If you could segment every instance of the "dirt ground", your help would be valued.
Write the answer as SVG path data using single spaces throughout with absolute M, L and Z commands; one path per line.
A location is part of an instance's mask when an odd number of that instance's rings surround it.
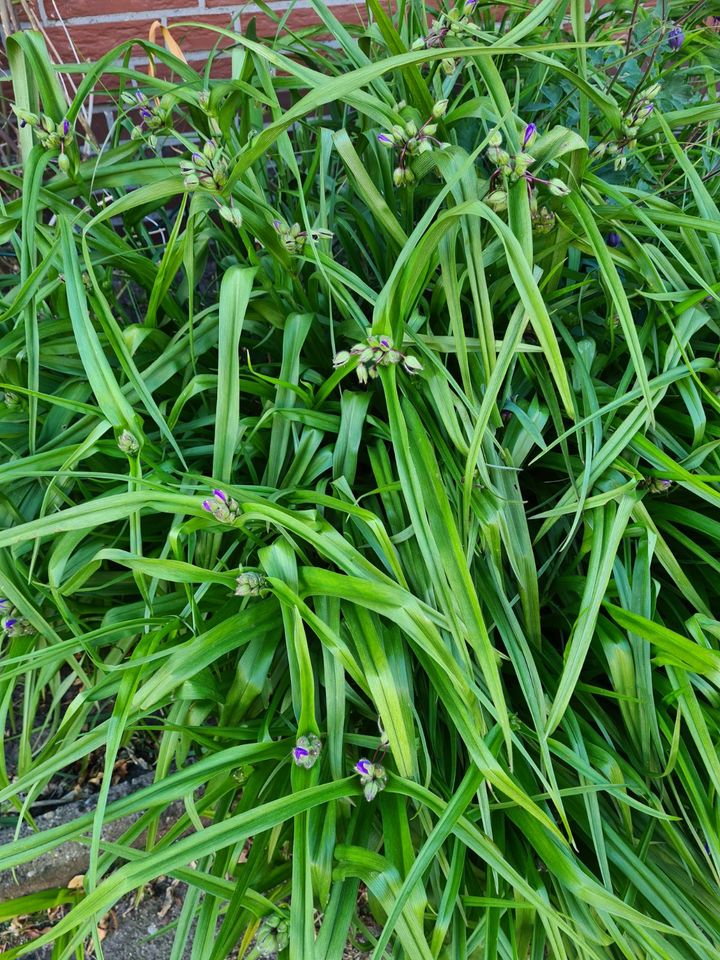
M 103 922 L 104 934 L 102 945 L 105 960 L 169 960 L 174 937 L 174 922 L 179 916 L 185 891 L 184 885 L 163 876 L 146 887 L 139 901 L 133 893 L 119 901 Z M 87 869 L 88 847 L 77 843 L 67 843 L 10 873 L 0 873 L 0 902 L 44 890 L 67 886 Z M 30 943 L 57 921 L 67 908 L 61 907 L 53 912 L 20 918 L 0 924 L 0 957 L 5 950 L 22 943 Z M 70 821 L 94 808 L 95 794 L 89 792 L 73 802 L 59 803 L 36 818 L 37 825 L 42 831 Z M 114 801 L 152 782 L 152 773 L 148 771 L 110 787 L 110 802 Z M 105 839 L 114 840 L 131 824 L 133 818 L 125 818 L 108 826 Z M 32 960 L 51 960 L 52 948 L 40 948 L 25 955 Z M 341 960 L 363 960 L 368 954 L 348 945 Z M 182 810 L 180 806 L 166 810 L 161 826 L 169 826 Z M 0 827 L 0 846 L 13 840 L 13 829 Z M 189 960 L 192 947 L 189 943 L 182 960 Z M 30 831 L 24 826 L 20 835 L 26 836 Z

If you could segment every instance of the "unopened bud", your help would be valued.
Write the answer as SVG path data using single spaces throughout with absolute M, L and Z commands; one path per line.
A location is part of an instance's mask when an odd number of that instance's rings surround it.
M 508 200 L 507 193 L 502 190 L 496 190 L 485 196 L 485 203 L 497 212 L 501 212 L 507 209 L 508 205 Z
M 448 99 L 444 99 L 435 103 L 432 110 L 432 114 L 433 118 L 438 119 L 443 118 L 446 114 L 449 102 Z
M 549 181 L 548 187 L 551 193 L 555 196 L 561 197 L 568 196 L 571 192 L 571 190 L 561 179 L 555 178 Z

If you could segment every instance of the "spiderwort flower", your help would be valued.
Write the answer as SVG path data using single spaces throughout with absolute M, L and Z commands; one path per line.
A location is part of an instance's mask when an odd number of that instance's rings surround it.
M 612 231 L 606 235 L 606 243 L 608 247 L 615 248 L 621 246 L 622 240 L 619 234 L 614 231 Z
M 382 133 L 377 135 L 377 140 L 381 143 L 385 145 L 389 145 L 391 146 L 395 144 L 394 138 L 384 133 Z
M 529 123 L 526 127 L 523 139 L 522 146 L 523 150 L 531 145 L 535 138 L 537 133 L 537 126 L 533 123 Z
M 678 51 L 683 45 L 685 37 L 682 27 L 676 26 L 669 31 L 667 39 L 669 48 L 673 51 Z
M 322 744 L 319 738 L 314 734 L 307 734 L 309 735 L 299 737 L 291 753 L 294 762 L 298 766 L 308 769 L 312 768 L 320 755 L 322 748 Z

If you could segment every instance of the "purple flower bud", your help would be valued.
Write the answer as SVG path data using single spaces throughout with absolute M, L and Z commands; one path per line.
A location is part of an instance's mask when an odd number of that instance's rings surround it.
M 144 118 L 151 118 L 152 115 L 150 111 L 143 107 L 140 111 L 140 115 Z
M 63 124 L 63 132 L 64 136 L 68 136 L 70 129 L 70 124 L 68 119 L 64 119 Z
M 394 141 L 389 137 L 385 134 L 381 134 L 377 135 L 378 142 L 379 141 L 383 143 L 392 144 Z
M 228 502 L 227 501 L 227 496 L 222 490 L 217 489 L 213 490 L 213 495 L 218 499 L 224 503 Z
M 27 125 L 27 121 L 24 119 L 22 119 L 19 124 L 20 128 L 25 128 Z
M 17 619 L 9 619 L 4 622 L 4 626 L 7 631 L 11 631 L 17 622 Z
M 681 27 L 677 26 L 671 29 L 668 34 L 668 46 L 673 51 L 679 50 L 683 45 L 685 37 L 684 33 Z
M 136 98 L 140 103 L 144 102 L 144 95 L 141 91 L 137 90 L 135 94 Z
M 622 240 L 620 236 L 617 232 L 609 232 L 606 237 L 606 243 L 609 247 L 616 248 L 622 244 Z
M 282 222 L 278 219 L 276 219 L 272 221 L 274 228 L 279 232 L 282 228 Z
M 370 762 L 366 759 L 362 758 L 364 759 L 359 760 L 355 766 L 355 770 L 362 776 L 366 776 L 369 774 L 371 766 Z
M 384 347 L 388 349 L 389 349 L 390 345 L 389 339 L 385 338 L 380 338 L 380 344 Z
M 295 761 L 299 763 L 305 757 L 309 756 L 309 750 L 305 749 L 306 748 L 300 746 L 296 746 L 292 751 Z
M 210 505 L 210 501 L 206 499 L 202 503 L 202 507 L 208 512 L 212 512 L 213 509 L 211 503 Z
M 205 159 L 199 152 L 194 152 L 192 155 L 192 161 L 197 164 L 203 164 Z
M 5 599 L 1 599 L 0 597 L 0 607 L 2 607 L 6 605 L 7 604 L 7 600 Z
M 525 131 L 522 145 L 523 149 L 527 146 L 535 135 L 537 131 L 537 126 L 533 123 L 529 123 L 526 128 Z

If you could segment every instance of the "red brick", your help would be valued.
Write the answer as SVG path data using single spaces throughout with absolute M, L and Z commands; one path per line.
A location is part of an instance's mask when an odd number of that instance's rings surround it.
M 65 21 L 77 17 L 92 17 L 100 20 L 106 15 L 116 15 L 126 13 L 149 13 L 195 7 L 199 7 L 199 0 L 133 0 L 53 0 L 44 0 L 46 20 L 49 23 L 60 19 Z
M 173 36 L 185 53 L 210 50 L 218 40 L 221 48 L 232 44 L 233 40 L 217 32 L 188 24 L 180 25 L 185 21 L 168 18 L 168 24 Z M 277 33 L 277 23 L 265 14 L 257 13 L 246 13 L 239 18 L 233 31 L 241 34 L 254 18 L 258 37 L 274 37 Z M 287 24 L 291 30 L 299 30 L 320 24 L 319 18 L 313 9 L 294 9 Z M 352 3 L 335 8 L 336 14 L 346 24 L 361 23 L 359 8 Z M 217 27 L 230 28 L 226 14 L 218 14 L 193 18 L 194 22 L 207 24 Z
M 125 41 L 138 38 L 147 39 L 153 20 L 136 20 L 134 21 L 120 21 L 100 26 L 92 24 L 68 25 L 67 30 L 80 60 L 96 60 L 115 46 Z M 49 26 L 45 34 L 62 62 L 71 63 L 77 60 L 67 36 L 65 29 L 61 26 Z M 134 55 L 142 55 L 142 49 L 138 47 L 133 50 Z

